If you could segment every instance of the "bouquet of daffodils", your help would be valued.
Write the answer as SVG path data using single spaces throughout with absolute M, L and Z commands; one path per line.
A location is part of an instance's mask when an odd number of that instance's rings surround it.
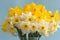
M 3 22 L 3 25 L 2 30 L 5 32 L 7 32 L 12 35 L 16 35 L 14 34 L 16 33 L 20 34 L 20 36 L 27 34 L 28 34 L 28 36 L 34 37 L 47 36 L 50 34 L 55 33 L 53 32 L 57 31 L 57 27 L 58 29 L 60 22 L 59 17 L 59 13 L 60 12 L 56 11 L 53 13 L 50 11 L 46 10 L 45 6 L 41 5 L 42 4 L 37 5 L 33 3 L 31 4 L 27 4 L 23 9 L 20 7 L 10 8 L 9 10 L 7 19 Z M 20 30 L 20 31 L 19 32 L 19 30 Z

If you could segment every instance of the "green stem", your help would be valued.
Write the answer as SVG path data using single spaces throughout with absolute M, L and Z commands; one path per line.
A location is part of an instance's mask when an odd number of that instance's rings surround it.
M 28 36 L 28 40 L 39 40 L 41 36 L 37 31 L 34 33 L 29 33 Z M 21 40 L 27 40 L 27 38 L 26 34 L 22 35 L 22 33 L 21 29 L 19 29 L 15 26 L 16 29 L 18 33 L 18 35 L 20 39 Z
M 33 33 L 29 33 L 28 35 L 28 39 L 31 40 L 39 40 L 41 36 L 37 31 Z
M 18 33 L 19 38 L 22 40 L 27 40 L 26 35 L 27 34 L 22 35 L 22 33 L 21 29 L 19 29 L 15 26 L 16 29 Z

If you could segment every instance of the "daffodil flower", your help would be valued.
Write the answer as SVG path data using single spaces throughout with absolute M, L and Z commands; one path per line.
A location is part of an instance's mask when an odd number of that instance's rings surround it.
M 59 14 L 57 10 L 54 14 L 54 17 L 56 21 L 59 21 Z
M 34 3 L 30 3 L 32 4 L 27 4 L 23 9 L 20 7 L 10 8 L 9 10 L 7 19 L 5 21 L 2 26 L 3 26 L 2 29 L 4 32 L 7 32 L 11 34 L 11 35 L 15 35 L 14 34 L 16 31 L 15 27 L 17 27 L 19 31 L 20 30 L 21 30 L 23 35 L 25 34 L 34 33 L 37 31 L 40 35 L 47 36 L 50 34 L 55 33 L 53 32 L 57 31 L 57 29 L 60 25 L 59 12 L 58 11 L 54 12 L 54 14 L 50 11 L 46 9 L 46 7 L 44 5 L 40 4 L 41 5 L 37 5 Z
M 15 9 L 15 13 L 19 16 L 22 15 L 22 8 L 18 7 L 13 8 Z
M 9 11 L 8 17 L 9 16 L 10 17 L 15 16 L 15 12 L 14 8 L 10 8 Z
M 38 28 L 37 24 L 35 23 L 31 23 L 31 25 L 30 29 L 32 33 L 36 32 Z

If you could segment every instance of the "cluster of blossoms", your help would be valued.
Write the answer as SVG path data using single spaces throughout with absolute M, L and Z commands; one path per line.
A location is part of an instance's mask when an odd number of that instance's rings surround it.
M 10 34 L 14 34 L 16 31 L 15 27 L 16 27 L 21 30 L 23 35 L 29 33 L 33 33 L 37 31 L 40 35 L 47 36 L 50 34 L 54 33 L 57 29 L 58 28 L 60 23 L 59 19 L 59 15 L 58 11 L 57 11 L 53 13 L 50 11 L 46 10 L 45 6 L 44 6 L 40 4 L 41 5 L 37 5 L 33 3 L 31 4 L 26 5 L 23 9 L 19 7 L 11 8 L 9 9 L 8 18 L 3 22 L 3 26 L 2 30 L 5 32 L 9 32 Z

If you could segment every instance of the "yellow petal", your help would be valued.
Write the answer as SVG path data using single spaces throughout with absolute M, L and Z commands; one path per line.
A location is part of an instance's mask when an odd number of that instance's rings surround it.
M 18 16 L 22 15 L 22 8 L 18 7 L 13 8 L 15 9 L 15 14 L 20 15 Z
M 10 7 L 8 16 L 11 17 L 15 15 L 15 11 L 12 7 L 11 9 Z
M 6 26 L 5 25 L 2 29 L 3 32 L 7 32 Z
M 57 10 L 54 14 L 54 17 L 56 21 L 59 21 L 59 12 Z
M 27 13 L 31 11 L 31 6 L 30 5 L 26 5 L 24 8 L 24 12 Z

